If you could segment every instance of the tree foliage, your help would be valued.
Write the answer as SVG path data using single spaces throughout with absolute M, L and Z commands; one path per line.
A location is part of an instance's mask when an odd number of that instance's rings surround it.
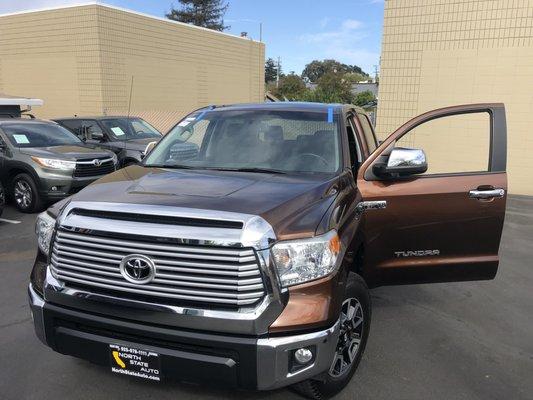
M 277 78 L 278 67 L 276 62 L 271 58 L 268 58 L 265 63 L 265 83 L 268 83 L 275 82 Z
M 302 100 L 305 96 L 308 90 L 305 83 L 300 76 L 294 74 L 290 74 L 280 78 L 279 87 L 272 86 L 270 90 L 275 96 L 281 99 L 286 99 L 291 101 L 295 101 Z
M 354 73 L 359 74 L 367 79 L 368 79 L 368 75 L 359 67 L 355 65 L 349 65 L 341 63 L 335 60 L 327 59 L 322 61 L 318 60 L 315 60 L 308 64 L 306 66 L 302 73 L 302 78 L 306 79 L 311 82 L 317 83 L 320 78 L 324 75 L 330 73 L 337 73 L 342 75 L 350 73 Z
M 375 100 L 375 96 L 372 92 L 367 90 L 357 94 L 352 102 L 356 105 L 362 107 L 374 100 Z
M 353 99 L 353 96 L 351 92 L 351 83 L 344 79 L 342 75 L 332 72 L 328 72 L 319 78 L 316 89 L 306 93 L 305 99 L 309 101 L 325 103 L 351 103 Z
M 229 28 L 229 26 L 224 25 L 224 16 L 229 6 L 229 5 L 222 0 L 179 0 L 180 7 L 177 9 L 172 6 L 170 12 L 166 14 L 166 18 L 173 20 L 207 28 L 219 31 L 223 31 Z

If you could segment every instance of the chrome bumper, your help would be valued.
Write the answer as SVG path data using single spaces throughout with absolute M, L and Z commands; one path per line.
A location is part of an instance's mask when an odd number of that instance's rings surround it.
M 247 375 L 252 375 L 251 379 L 241 379 L 245 371 L 238 371 L 239 363 L 218 363 L 226 365 L 234 365 L 234 376 L 240 376 L 238 386 L 249 389 L 268 390 L 283 387 L 318 375 L 324 372 L 328 371 L 339 335 L 339 322 L 327 329 L 310 333 L 278 337 L 264 337 L 247 339 L 247 347 L 243 350 L 242 342 L 239 347 L 241 363 L 245 357 L 255 362 L 255 375 L 252 371 L 248 371 Z M 30 306 L 36 333 L 39 339 L 46 345 L 52 347 L 59 347 L 61 338 L 55 336 L 55 329 L 47 325 L 45 317 L 47 304 L 39 294 L 30 285 L 28 289 Z M 315 350 L 315 358 L 311 364 L 295 372 L 291 372 L 290 363 L 293 349 L 312 346 Z M 229 348 L 237 342 L 236 337 L 229 336 L 213 335 L 213 347 Z M 112 337 L 96 337 L 104 343 L 110 343 L 116 339 Z M 164 355 L 168 349 L 152 346 L 157 351 Z M 203 333 L 197 333 L 198 338 L 205 342 L 207 334 Z M 173 326 L 168 332 L 178 332 Z M 196 355 L 192 353 L 187 356 L 189 360 Z M 115 320 L 107 319 L 108 324 L 112 324 Z M 80 316 L 84 313 L 70 311 Z M 205 357 L 200 362 L 200 356 L 198 363 L 205 363 Z M 189 339 L 196 334 L 188 333 Z M 66 312 L 63 319 L 69 319 Z M 143 325 L 136 325 L 138 330 Z M 146 331 L 147 337 L 151 333 Z M 80 342 L 80 349 L 84 344 Z M 85 314 L 88 318 L 91 314 Z M 130 345 L 135 346 L 134 341 Z M 148 329 L 145 324 L 144 329 Z

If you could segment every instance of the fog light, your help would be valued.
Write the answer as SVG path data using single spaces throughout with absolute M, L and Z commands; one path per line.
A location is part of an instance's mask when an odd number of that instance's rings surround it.
M 297 350 L 296 350 L 294 354 L 294 357 L 296 361 L 300 364 L 305 364 L 312 360 L 313 356 L 313 355 L 312 351 L 307 348 L 301 348 Z

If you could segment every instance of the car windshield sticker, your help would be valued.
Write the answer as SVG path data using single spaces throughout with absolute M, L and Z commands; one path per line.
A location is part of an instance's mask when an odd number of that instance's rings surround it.
M 333 108 L 331 107 L 328 108 L 327 117 L 327 122 L 329 123 L 333 123 Z
M 17 144 L 28 144 L 30 143 L 29 140 L 25 134 L 14 134 L 13 137 Z
M 119 127 L 112 127 L 111 129 L 113 133 L 117 136 L 121 136 L 125 135 L 125 132 Z

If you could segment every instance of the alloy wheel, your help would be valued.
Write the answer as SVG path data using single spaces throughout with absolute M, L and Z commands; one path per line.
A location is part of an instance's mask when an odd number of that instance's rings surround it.
M 33 197 L 33 193 L 30 184 L 23 180 L 18 180 L 15 184 L 14 190 L 14 194 L 15 200 L 18 206 L 23 209 L 28 209 L 31 205 Z
M 336 350 L 329 372 L 330 376 L 338 378 L 350 371 L 352 365 L 357 356 L 363 335 L 364 317 L 362 306 L 356 298 L 350 298 L 343 301 L 340 322 L 340 332 Z

